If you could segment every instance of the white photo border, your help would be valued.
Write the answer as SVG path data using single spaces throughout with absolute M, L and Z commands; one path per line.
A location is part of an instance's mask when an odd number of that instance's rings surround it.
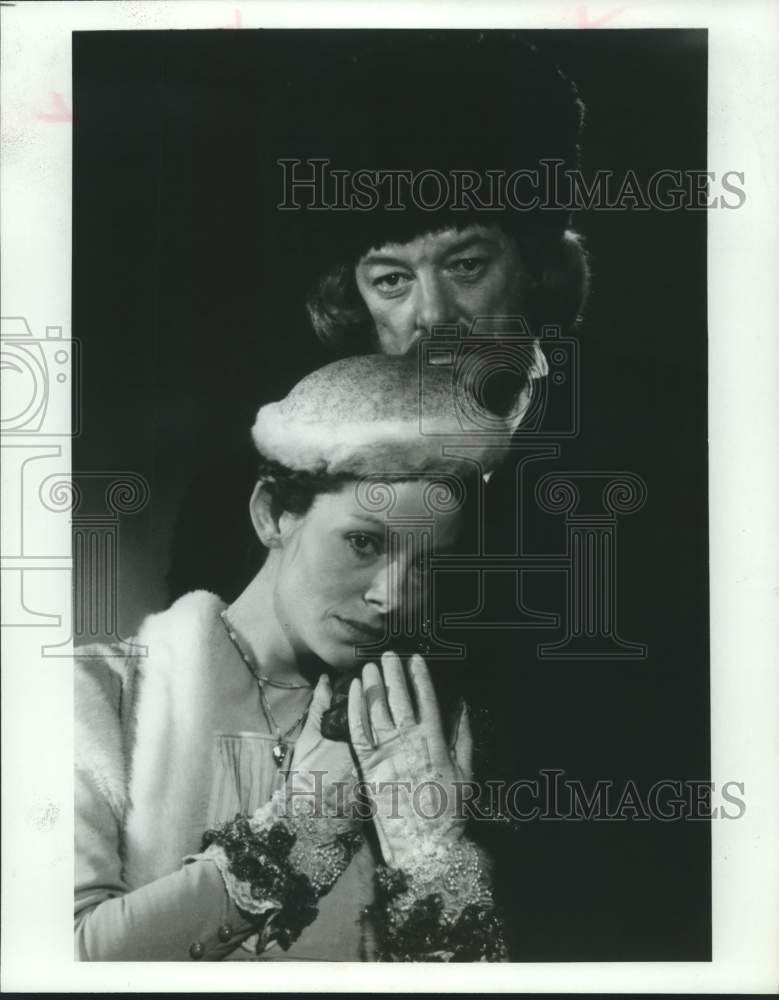
M 35 505 L 24 494 L 25 463 L 42 454 L 55 458 L 64 477 L 70 475 L 69 394 L 53 392 L 50 407 L 57 420 L 35 438 L 3 439 L 3 629 L 2 716 L 2 990 L 7 991 L 240 991 L 595 992 L 774 992 L 779 985 L 776 943 L 779 939 L 779 668 L 776 639 L 779 609 L 776 571 L 779 429 L 776 331 L 779 327 L 777 211 L 779 200 L 779 7 L 771 0 L 751 0 L 731 5 L 704 2 L 589 4 L 548 0 L 519 3 L 352 2 L 229 0 L 88 3 L 56 0 L 2 5 L 2 316 L 25 318 L 34 336 L 70 337 L 71 255 L 71 32 L 93 30 L 434 27 L 556 29 L 707 28 L 709 45 L 709 171 L 744 171 L 747 200 L 738 211 L 710 211 L 708 221 L 712 781 L 743 780 L 747 810 L 738 821 L 713 821 L 713 960 L 709 963 L 545 963 L 429 965 L 330 963 L 248 963 L 80 963 L 73 960 L 72 903 L 73 867 L 72 682 L 68 659 L 40 656 L 54 630 L 35 627 L 36 614 L 70 616 L 70 526 L 67 512 L 36 521 Z

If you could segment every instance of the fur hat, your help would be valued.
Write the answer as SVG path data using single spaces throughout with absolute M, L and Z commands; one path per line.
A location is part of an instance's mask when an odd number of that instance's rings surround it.
M 355 356 L 333 362 L 304 377 L 283 400 L 263 406 L 258 412 L 251 435 L 260 454 L 295 471 L 332 476 L 366 476 L 403 473 L 418 474 L 473 469 L 474 460 L 480 463 L 482 475 L 494 470 L 505 454 L 513 432 L 529 404 L 529 387 L 512 396 L 502 415 L 487 408 L 478 395 L 483 384 L 476 365 L 455 365 L 424 362 L 424 352 L 412 351 L 403 356 L 371 355 Z

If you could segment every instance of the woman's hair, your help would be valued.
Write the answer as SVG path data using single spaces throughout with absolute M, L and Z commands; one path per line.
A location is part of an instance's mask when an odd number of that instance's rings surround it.
M 335 476 L 291 469 L 281 463 L 268 459 L 261 455 L 257 470 L 257 479 L 263 482 L 263 488 L 271 494 L 273 501 L 279 512 L 284 511 L 301 517 L 306 514 L 319 494 L 337 492 L 350 480 L 349 476 Z
M 260 455 L 256 476 L 271 496 L 273 513 L 278 515 L 284 512 L 303 517 L 309 510 L 318 495 L 338 492 L 347 484 L 360 482 L 349 474 L 337 475 L 293 470 L 278 462 Z M 479 514 L 478 487 L 479 471 L 474 467 L 473 471 L 446 474 L 438 472 L 413 477 L 402 472 L 389 474 L 379 473 L 363 480 L 366 497 L 371 497 L 371 486 L 420 478 L 430 479 L 431 485 L 440 484 L 441 490 L 430 497 L 432 515 L 436 502 L 442 502 L 444 509 L 449 501 L 462 510 L 461 547 L 470 551 L 475 543 Z M 373 493 L 374 498 L 379 498 L 381 494 Z
M 559 325 L 565 333 L 573 328 L 581 318 L 580 314 L 588 293 L 590 273 L 588 259 L 581 235 L 570 229 L 557 233 L 522 232 L 496 220 L 497 224 L 515 241 L 532 282 L 526 319 L 536 336 L 543 325 Z M 343 354 L 364 353 L 368 344 L 375 345 L 376 336 L 373 321 L 358 289 L 355 277 L 356 260 L 337 262 L 315 281 L 306 298 L 306 310 L 317 337 L 330 348 Z

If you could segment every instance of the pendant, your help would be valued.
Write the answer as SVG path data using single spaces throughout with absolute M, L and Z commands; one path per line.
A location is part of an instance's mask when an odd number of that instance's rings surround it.
M 280 767 L 286 758 L 288 753 L 288 746 L 284 741 L 279 741 L 272 747 L 272 754 L 277 767 Z

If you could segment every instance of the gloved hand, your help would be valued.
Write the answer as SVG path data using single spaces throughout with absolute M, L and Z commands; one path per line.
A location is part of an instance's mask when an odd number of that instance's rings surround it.
M 375 809 L 374 821 L 386 864 L 401 869 L 410 861 L 418 862 L 422 850 L 453 846 L 463 837 L 466 819 L 463 808 L 463 784 L 472 780 L 472 738 L 466 709 L 463 704 L 454 746 L 451 750 L 447 745 L 432 680 L 423 658 L 415 654 L 409 662 L 409 674 L 414 697 L 413 702 L 400 657 L 389 651 L 381 656 L 383 674 L 375 664 L 365 665 L 361 679 L 353 680 L 349 693 L 349 724 L 353 748 Z
M 294 836 L 294 842 L 283 865 L 308 877 L 317 898 L 327 892 L 350 862 L 362 839 L 361 822 L 352 807 L 357 772 L 349 744 L 327 740 L 321 733 L 322 713 L 330 706 L 331 688 L 328 677 L 323 674 L 315 688 L 305 725 L 296 743 L 284 787 L 276 791 L 269 802 L 257 809 L 248 821 L 251 833 L 262 838 L 281 821 Z M 274 888 L 276 901 L 283 901 L 284 889 Z M 264 840 L 260 850 L 269 858 Z
M 331 683 L 326 674 L 322 674 L 315 688 L 305 724 L 295 745 L 286 780 L 285 790 L 288 802 L 306 800 L 316 806 L 316 812 L 351 819 L 350 805 L 353 799 L 355 783 L 358 779 L 357 769 L 349 744 L 326 738 L 322 733 L 322 715 L 330 707 L 332 696 Z

